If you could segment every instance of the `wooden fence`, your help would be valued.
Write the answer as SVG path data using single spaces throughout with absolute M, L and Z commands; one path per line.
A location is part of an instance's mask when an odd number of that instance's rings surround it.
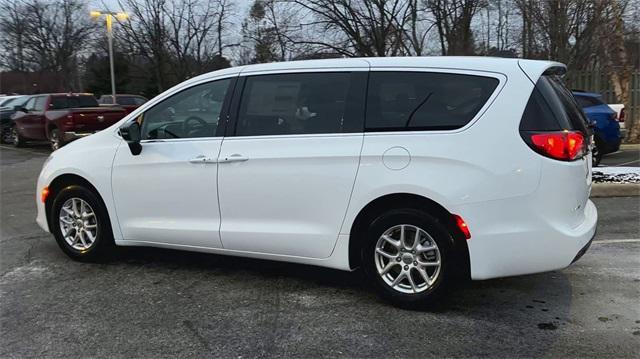
M 570 88 L 583 90 L 602 94 L 604 101 L 610 104 L 620 103 L 616 97 L 611 82 L 605 72 L 596 71 L 579 73 L 568 77 L 568 84 Z M 625 118 L 628 120 L 640 117 L 640 69 L 633 72 L 631 80 L 631 95 L 629 100 L 630 104 L 625 104 Z

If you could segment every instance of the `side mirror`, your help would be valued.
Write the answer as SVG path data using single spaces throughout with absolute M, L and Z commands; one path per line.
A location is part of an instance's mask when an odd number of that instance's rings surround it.
M 137 121 L 133 121 L 120 127 L 120 134 L 127 143 L 130 149 L 131 153 L 135 156 L 140 154 L 142 150 L 142 146 L 140 142 L 141 138 L 141 133 L 140 126 Z
M 14 106 L 14 110 L 17 112 L 23 112 L 27 113 L 28 111 L 29 110 L 20 105 L 16 105 L 18 106 Z

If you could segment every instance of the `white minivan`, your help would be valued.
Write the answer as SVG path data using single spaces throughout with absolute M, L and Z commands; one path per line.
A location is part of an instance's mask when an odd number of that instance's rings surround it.
M 91 261 L 110 253 L 113 246 L 150 246 L 285 261 L 349 270 L 362 267 L 374 287 L 386 298 L 399 305 L 421 305 L 434 300 L 459 273 L 475 280 L 548 271 L 567 267 L 585 252 L 596 232 L 597 210 L 589 198 L 591 184 L 590 133 L 582 113 L 561 81 L 566 67 L 556 62 L 474 57 L 415 57 L 316 60 L 240 66 L 213 72 L 182 82 L 143 105 L 114 126 L 55 151 L 44 165 L 37 184 L 38 224 L 53 234 L 62 250 L 73 259 Z

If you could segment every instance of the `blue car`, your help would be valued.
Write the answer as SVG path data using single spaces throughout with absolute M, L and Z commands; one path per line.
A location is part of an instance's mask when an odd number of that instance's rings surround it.
M 619 124 L 617 120 L 617 113 L 604 102 L 600 94 L 573 90 L 573 94 L 577 102 L 589 120 L 594 126 L 593 166 L 597 166 L 604 155 L 610 153 L 618 151 L 623 137 L 621 133 Z

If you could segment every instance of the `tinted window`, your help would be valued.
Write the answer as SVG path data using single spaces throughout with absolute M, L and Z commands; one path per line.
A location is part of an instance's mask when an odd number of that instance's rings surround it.
M 20 96 L 22 97 L 12 98 L 4 101 L 1 105 L 3 107 L 9 107 L 9 108 L 17 106 L 24 106 L 24 105 L 28 99 L 28 97 L 26 96 Z
M 88 95 L 81 95 L 79 96 L 53 96 L 50 105 L 50 109 L 63 109 L 74 108 L 95 107 L 99 106 L 97 101 L 94 96 Z
M 583 109 L 587 107 L 596 106 L 600 105 L 605 104 L 600 98 L 589 96 L 574 95 L 574 97 L 579 107 Z
M 134 99 L 134 97 L 128 96 L 117 96 L 117 103 L 120 105 L 136 105 L 136 103 Z
M 150 109 L 142 115 L 142 139 L 161 139 L 207 137 L 215 137 L 223 103 L 231 80 L 225 79 L 194 86 L 180 92 L 164 100 Z
M 573 95 L 564 85 L 561 78 L 557 76 L 541 76 L 537 82 L 525 109 L 520 125 L 520 130 L 529 131 L 551 131 L 566 130 L 579 130 L 587 133 L 586 119 L 583 113 Z
M 35 109 L 35 97 L 33 97 L 29 99 L 24 106 L 25 109 L 32 111 Z
M 478 112 L 485 104 L 499 83 L 495 78 L 467 75 L 440 73 L 410 72 L 371 72 L 370 77 L 367 101 L 366 124 L 367 130 L 379 131 L 384 130 L 443 130 L 460 128 L 466 125 Z
M 46 96 L 38 96 L 40 97 L 36 97 L 35 104 L 35 111 L 39 111 L 40 112 L 45 110 L 46 98 Z
M 116 97 L 118 101 L 118 105 L 131 106 L 138 106 L 142 105 L 145 101 L 142 98 L 134 96 L 116 96 Z
M 240 136 L 303 134 L 353 132 L 362 130 L 362 117 L 364 86 L 358 85 L 365 79 L 366 73 L 306 73 L 251 76 L 246 79 L 238 115 L 236 134 Z
M 102 96 L 101 96 L 99 100 L 99 104 L 112 104 L 112 100 L 111 96 L 104 95 Z

